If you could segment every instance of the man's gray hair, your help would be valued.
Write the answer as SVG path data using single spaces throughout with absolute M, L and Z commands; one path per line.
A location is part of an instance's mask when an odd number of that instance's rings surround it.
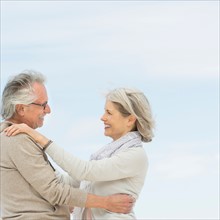
M 140 91 L 136 89 L 128 88 L 117 88 L 117 89 L 110 91 L 106 96 L 106 100 L 114 103 L 121 114 L 125 116 L 132 115 L 136 116 L 136 127 L 135 129 L 139 132 L 142 137 L 142 142 L 147 142 L 151 141 L 154 135 L 153 136 L 154 121 L 153 119 L 150 105 L 145 95 Z
M 3 119 L 8 119 L 12 117 L 16 111 L 16 105 L 19 104 L 25 104 L 27 105 L 35 101 L 36 99 L 33 87 L 33 83 L 38 82 L 36 83 L 44 84 L 45 80 L 44 76 L 40 73 L 32 70 L 26 70 L 21 73 L 12 77 L 8 82 L 3 90 L 1 108 L 1 115 Z

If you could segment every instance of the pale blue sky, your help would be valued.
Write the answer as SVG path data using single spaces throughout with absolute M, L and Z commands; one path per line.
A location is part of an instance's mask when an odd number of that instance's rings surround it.
M 67 150 L 83 159 L 88 159 L 90 154 L 111 140 L 103 135 L 103 125 L 100 120 L 104 107 L 104 93 L 110 89 L 121 86 L 126 87 L 134 87 L 143 90 L 151 103 L 157 126 L 153 142 L 144 145 L 149 158 L 149 170 L 143 190 L 135 208 L 137 218 L 142 219 L 219 219 L 219 211 L 219 94 L 219 1 L 213 1 L 1 1 L 1 90 L 9 76 L 26 69 L 32 69 L 42 72 L 47 78 L 47 86 L 52 113 L 46 118 L 45 125 L 40 130 Z

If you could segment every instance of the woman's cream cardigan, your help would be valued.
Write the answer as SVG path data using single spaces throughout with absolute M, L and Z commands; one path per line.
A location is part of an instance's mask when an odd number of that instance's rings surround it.
M 139 195 L 144 184 L 145 178 L 147 172 L 148 164 L 148 160 L 145 151 L 142 147 L 137 147 L 126 149 L 126 150 L 114 155 L 110 158 L 99 160 L 89 161 L 85 161 L 78 158 L 65 151 L 54 143 L 52 143 L 47 149 L 46 151 L 55 162 L 62 168 L 72 177 L 80 181 L 85 180 L 90 182 L 88 192 L 94 194 L 103 196 L 120 193 L 130 194 L 137 199 Z M 92 208 L 92 219 L 103 219 L 107 220 L 120 219 L 134 219 L 136 218 L 133 211 L 128 214 L 124 214 L 112 213 L 106 210 L 101 209 L 97 208 Z M 86 219 L 86 211 L 80 215 L 75 216 L 76 219 Z

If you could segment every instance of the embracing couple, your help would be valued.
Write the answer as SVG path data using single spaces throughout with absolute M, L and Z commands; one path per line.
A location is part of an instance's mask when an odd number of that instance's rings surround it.
M 142 143 L 151 141 L 153 137 L 154 122 L 148 100 L 142 92 L 136 89 L 120 88 L 111 91 L 106 95 L 105 110 L 101 119 L 104 124 L 104 135 L 112 138 L 112 142 L 108 144 L 91 155 L 90 161 L 84 161 L 66 152 L 53 141 L 36 131 L 37 128 L 43 126 L 44 117 L 51 112 L 48 99 L 44 76 L 40 73 L 33 71 L 25 71 L 9 79 L 2 93 L 1 115 L 3 119 L 0 129 L 1 135 L 1 153 L 0 168 L 1 182 L 0 186 L 1 214 L 2 219 L 51 220 L 68 220 L 72 211 L 75 219 L 136 219 L 133 208 L 143 186 L 149 163 Z M 66 172 L 60 173 L 55 169 L 47 158 L 47 154 Z

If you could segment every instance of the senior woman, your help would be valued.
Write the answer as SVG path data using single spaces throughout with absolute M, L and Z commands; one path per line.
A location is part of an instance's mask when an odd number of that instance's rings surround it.
M 84 161 L 68 153 L 44 136 L 24 124 L 17 125 L 15 124 L 5 130 L 6 135 L 15 135 L 22 132 L 29 134 L 33 139 L 41 145 L 54 161 L 72 177 L 80 181 L 80 187 L 90 193 L 101 195 L 107 195 L 119 193 L 129 194 L 137 199 L 143 187 L 148 167 L 148 160 L 142 142 L 148 142 L 152 140 L 153 134 L 154 122 L 151 111 L 150 105 L 145 95 L 139 90 L 127 88 L 119 88 L 109 92 L 106 96 L 105 111 L 101 119 L 104 123 L 104 135 L 112 138 L 112 142 L 102 148 L 95 153 L 91 155 L 90 161 Z M 76 207 L 74 210 L 74 219 L 136 219 L 133 209 L 129 214 L 124 214 L 112 213 L 106 210 L 95 208 L 80 208 Z

